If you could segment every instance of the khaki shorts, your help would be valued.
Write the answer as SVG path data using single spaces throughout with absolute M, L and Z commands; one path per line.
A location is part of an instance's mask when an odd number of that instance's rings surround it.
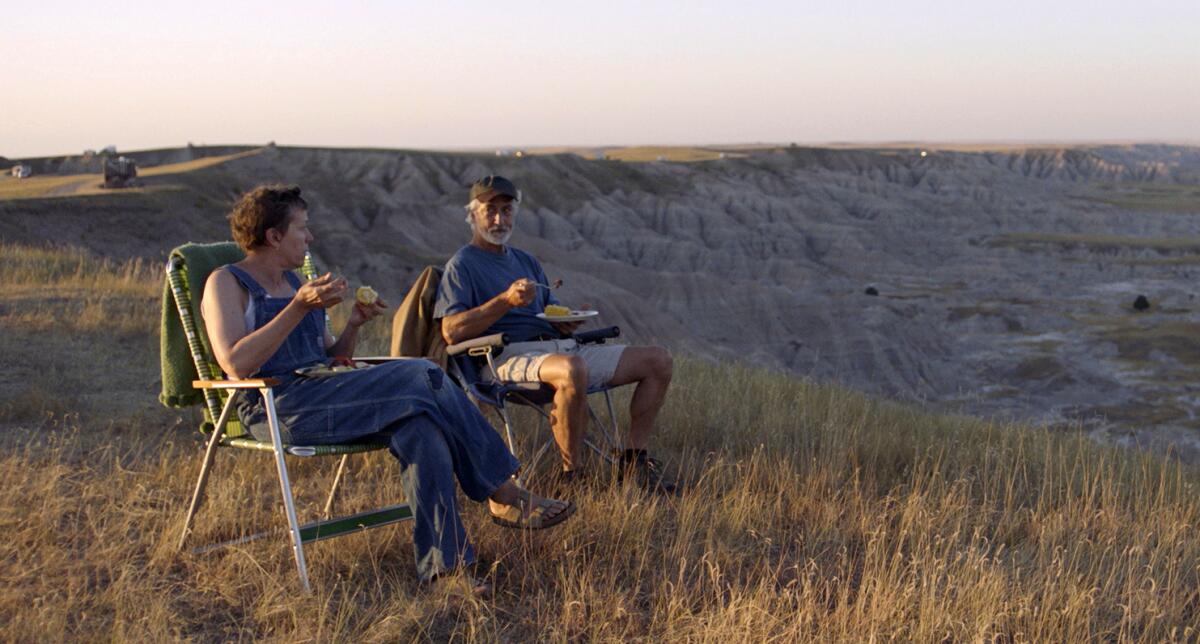
M 625 347 L 621 345 L 579 345 L 572 339 L 513 343 L 507 345 L 496 361 L 496 373 L 500 382 L 540 382 L 539 374 L 542 363 L 550 356 L 556 354 L 579 355 L 588 366 L 588 387 L 592 389 L 608 385 L 612 380 Z

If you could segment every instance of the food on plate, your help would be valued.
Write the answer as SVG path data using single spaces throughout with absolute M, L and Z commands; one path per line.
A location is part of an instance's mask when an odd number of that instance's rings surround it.
M 550 304 L 546 306 L 543 313 L 547 316 L 563 316 L 570 315 L 571 311 L 568 307 Z
M 377 292 L 372 287 L 363 285 L 358 288 L 355 295 L 357 302 L 366 306 L 369 306 L 375 303 L 379 297 Z

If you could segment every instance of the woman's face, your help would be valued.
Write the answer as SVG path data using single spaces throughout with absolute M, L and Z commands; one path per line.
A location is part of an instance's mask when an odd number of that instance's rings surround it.
M 282 232 L 279 228 L 267 230 L 267 245 L 278 253 L 285 267 L 289 269 L 302 267 L 309 245 L 314 239 L 308 227 L 308 214 L 306 209 L 298 208 L 293 208 L 290 215 L 286 232 Z

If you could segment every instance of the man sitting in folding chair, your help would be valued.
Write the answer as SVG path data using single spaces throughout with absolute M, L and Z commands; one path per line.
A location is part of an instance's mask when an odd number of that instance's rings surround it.
M 244 195 L 229 216 L 234 239 L 246 252 L 245 259 L 212 272 L 204 291 L 201 309 L 216 360 L 229 378 L 270 377 L 280 380 L 273 397 L 285 442 L 314 445 L 338 444 L 381 435 L 389 443 L 391 453 L 401 462 L 401 482 L 414 512 L 414 540 L 419 575 L 426 581 L 475 559 L 460 520 L 454 478 L 473 501 L 489 499 L 494 520 L 509 527 L 542 528 L 561 522 L 575 510 L 573 504 L 537 497 L 518 487 L 511 478 L 519 464 L 477 409 L 437 366 L 425 360 L 399 360 L 339 373 L 325 368 L 331 357 L 352 355 L 359 327 L 385 309 L 383 302 L 356 303 L 342 336 L 336 339 L 325 329 L 324 310 L 346 297 L 347 281 L 327 274 L 303 284 L 291 271 L 301 266 L 313 237 L 309 230 L 307 205 L 296 187 L 262 186 Z M 238 402 L 239 419 L 258 440 L 271 441 L 268 413 L 261 396 L 252 391 Z
M 582 345 L 569 338 L 582 322 L 550 322 L 537 316 L 549 305 L 559 305 L 540 263 L 528 253 L 507 245 L 520 201 L 520 193 L 510 180 L 493 174 L 472 184 L 466 219 L 472 230 L 472 239 L 446 263 L 433 316 L 440 319 L 443 338 L 451 345 L 484 335 L 502 333 L 510 339 L 496 360 L 494 377 L 503 382 L 542 382 L 555 389 L 552 428 L 562 459 L 561 480 L 568 482 L 583 478 L 581 454 L 588 419 L 587 394 L 590 389 L 636 383 L 630 409 L 631 424 L 626 445 L 620 454 L 622 472 L 632 471 L 643 488 L 671 493 L 676 486 L 665 474 L 659 461 L 648 456 L 646 447 L 657 414 L 663 404 L 672 376 L 672 358 L 664 348 L 651 346 Z

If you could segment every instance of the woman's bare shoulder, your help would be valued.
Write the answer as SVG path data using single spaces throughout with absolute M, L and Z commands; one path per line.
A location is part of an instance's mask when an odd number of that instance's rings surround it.
M 236 285 L 236 279 L 228 269 L 228 266 L 221 266 L 211 272 L 208 277 L 205 284 L 205 294 L 212 293 L 217 294 L 221 291 L 225 291 Z
M 245 292 L 232 272 L 228 270 L 226 265 L 212 271 L 207 278 L 204 290 L 203 299 L 207 300 L 211 298 L 225 305 L 236 302 L 245 306 Z

